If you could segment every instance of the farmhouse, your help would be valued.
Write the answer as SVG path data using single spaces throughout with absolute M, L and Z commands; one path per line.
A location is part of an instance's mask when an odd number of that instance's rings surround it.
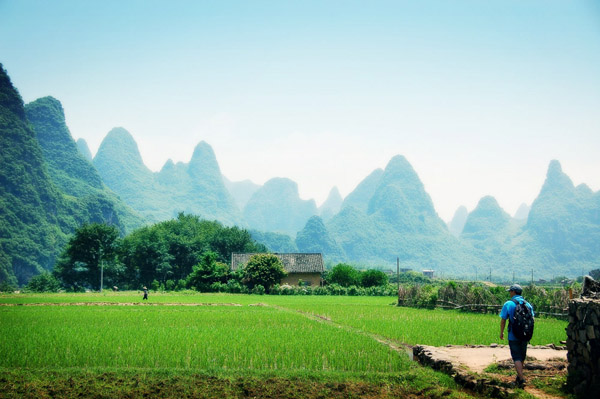
M 281 284 L 296 285 L 304 285 L 317 286 L 321 285 L 322 280 L 321 276 L 324 270 L 323 258 L 321 253 L 274 253 L 281 261 L 288 275 L 281 280 Z M 249 260 L 256 253 L 232 253 L 231 262 L 231 269 L 234 270 L 245 267 Z
M 423 270 L 422 272 L 425 277 L 433 278 L 434 276 L 434 270 Z

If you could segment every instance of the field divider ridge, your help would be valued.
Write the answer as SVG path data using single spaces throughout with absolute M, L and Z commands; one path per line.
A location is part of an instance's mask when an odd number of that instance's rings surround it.
M 381 335 L 369 332 L 350 326 L 336 322 L 328 317 L 300 310 L 291 309 L 277 305 L 261 304 L 259 305 L 249 305 L 252 306 L 263 306 L 275 308 L 275 309 L 291 313 L 297 313 L 302 315 L 307 318 L 318 322 L 327 324 L 344 330 L 348 332 L 362 335 L 374 340 L 381 344 L 398 353 L 406 354 L 413 361 L 412 350 L 412 346 L 397 342 Z

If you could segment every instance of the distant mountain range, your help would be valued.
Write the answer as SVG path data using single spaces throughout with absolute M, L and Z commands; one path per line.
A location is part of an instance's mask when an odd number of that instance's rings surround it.
M 268 181 L 253 194 L 244 207 L 243 213 L 245 221 L 253 228 L 258 230 L 289 234 L 293 236 L 302 228 L 310 217 L 317 214 L 317 208 L 314 200 L 307 201 L 300 199 L 297 184 L 291 180 L 286 178 L 274 178 Z
M 469 248 L 456 238 L 450 234 L 445 224 L 436 213 L 430 198 L 412 167 L 402 155 L 392 158 L 384 170 L 376 170 L 366 177 L 345 200 L 340 211 L 326 225 L 328 231 L 333 240 L 340 245 L 347 260 L 372 265 L 383 264 L 392 265 L 398 256 L 404 268 L 420 269 L 433 269 L 445 274 L 459 274 L 464 275 L 468 272 L 466 266 L 477 262 Z
M 42 270 L 52 268 L 58 252 L 71 232 L 82 223 L 97 221 L 115 224 L 124 234 L 144 224 L 171 219 L 181 212 L 196 214 L 203 218 L 248 228 L 254 238 L 276 252 L 322 252 L 328 264 L 347 262 L 363 266 L 389 268 L 398 257 L 403 268 L 436 270 L 438 275 L 474 277 L 478 270 L 493 270 L 494 278 L 525 277 L 534 269 L 537 277 L 572 276 L 597 267 L 600 262 L 600 194 L 583 185 L 575 187 L 556 160 L 550 163 L 543 188 L 531 207 L 522 205 L 513 218 L 507 214 L 493 197 L 484 197 L 472 212 L 461 206 L 448 225 L 440 219 L 416 172 L 403 156 L 392 157 L 385 169 L 374 169 L 344 200 L 335 186 L 319 209 L 313 200 L 301 200 L 296 183 L 286 178 L 273 178 L 261 186 L 250 181 L 232 182 L 222 175 L 215 155 L 209 144 L 200 141 L 188 163 L 167 161 L 159 172 L 153 172 L 145 166 L 133 136 L 123 128 L 115 128 L 106 135 L 93 159 L 84 139 L 74 142 L 66 125 L 61 102 L 51 97 L 41 98 L 25 106 L 3 69 L 0 73 L 0 125 L 2 145 L 0 173 L 0 221 L 3 225 L 0 236 L 0 282 L 7 280 L 23 282 Z
M 242 221 L 241 214 L 225 184 L 212 148 L 205 141 L 198 144 L 189 163 L 167 161 L 159 173 L 154 173 L 145 166 L 139 152 L 137 144 L 129 132 L 123 128 L 112 129 L 102 142 L 96 155 L 92 161 L 107 186 L 113 190 L 126 202 L 149 222 L 156 222 L 176 217 L 179 212 L 196 214 L 207 220 L 218 220 L 230 226 Z

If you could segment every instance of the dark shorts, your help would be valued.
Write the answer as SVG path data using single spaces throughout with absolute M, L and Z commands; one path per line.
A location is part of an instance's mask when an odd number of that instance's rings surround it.
M 526 356 L 528 341 L 509 340 L 509 344 L 511 355 L 513 361 L 519 361 L 523 362 L 525 360 Z

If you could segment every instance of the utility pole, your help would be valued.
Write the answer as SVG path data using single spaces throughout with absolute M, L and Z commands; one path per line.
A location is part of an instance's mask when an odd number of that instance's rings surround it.
M 100 281 L 100 292 L 102 292 L 103 288 L 103 268 L 104 260 L 103 262 L 104 256 L 104 252 L 103 248 L 102 243 L 100 240 L 99 242 L 98 257 L 101 268 Z
M 399 271 L 399 257 L 397 257 L 397 306 L 400 306 L 400 294 L 399 287 L 400 289 Z
M 477 265 L 475 268 L 476 275 L 475 276 L 475 283 L 478 279 L 478 276 L 477 271 L 478 273 Z
M 399 276 L 399 257 L 397 257 L 397 292 L 399 292 L 400 285 Z
M 533 286 L 533 279 L 534 281 L 533 272 L 533 268 L 531 271 L 531 283 Z
M 513 285 L 515 281 L 514 272 L 514 268 L 512 271 L 512 279 Z

